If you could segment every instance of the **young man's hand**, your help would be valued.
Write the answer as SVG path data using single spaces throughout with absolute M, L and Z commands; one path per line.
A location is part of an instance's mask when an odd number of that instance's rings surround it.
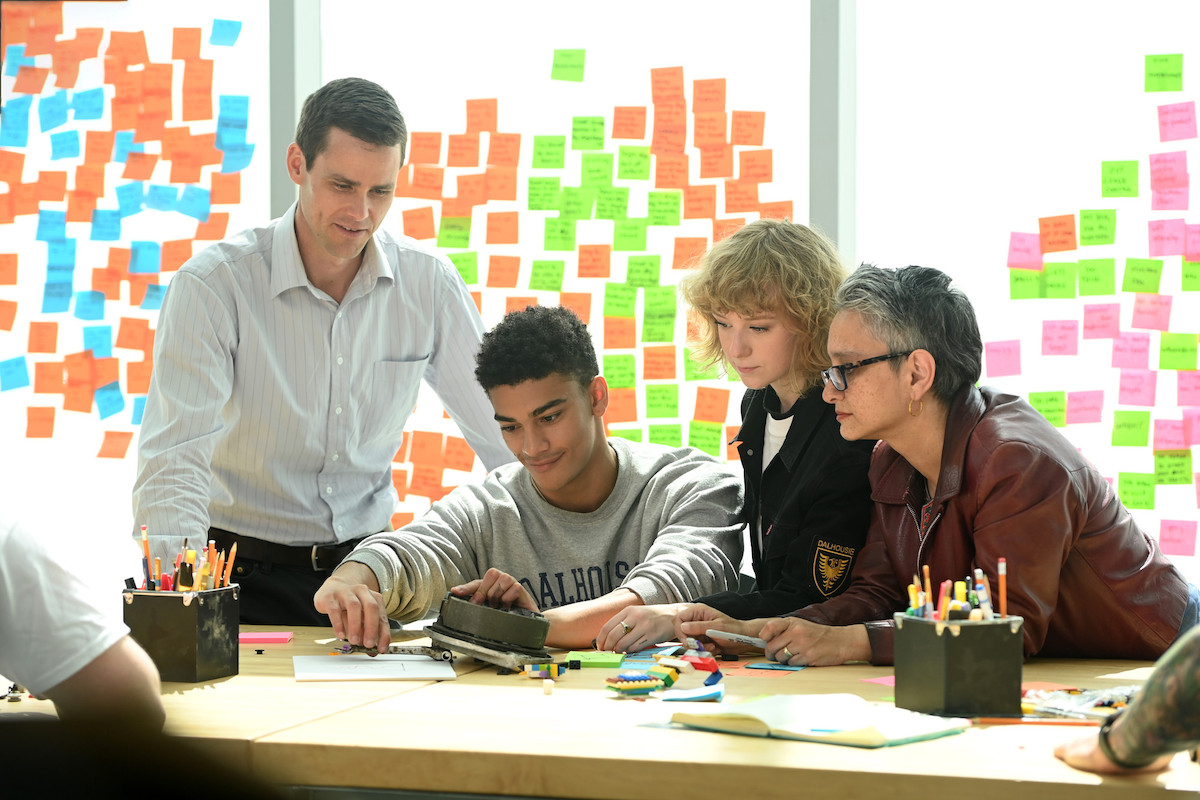
M 466 599 L 475 604 L 507 609 L 515 607 L 539 612 L 539 606 L 522 584 L 510 575 L 495 568 L 489 568 L 482 578 L 449 589 L 455 596 Z
M 338 567 L 319 589 L 314 597 L 314 604 L 317 610 L 328 615 L 336 636 L 352 644 L 387 652 L 390 641 L 389 624 L 376 576 L 366 565 L 356 562 L 346 562 Z

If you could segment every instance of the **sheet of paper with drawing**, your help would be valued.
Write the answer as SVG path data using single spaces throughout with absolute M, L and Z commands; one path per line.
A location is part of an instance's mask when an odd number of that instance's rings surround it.
M 295 680 L 300 681 L 383 680 L 452 680 L 457 677 L 452 664 L 423 656 L 384 654 L 372 657 L 364 654 L 339 654 L 335 655 L 293 656 Z

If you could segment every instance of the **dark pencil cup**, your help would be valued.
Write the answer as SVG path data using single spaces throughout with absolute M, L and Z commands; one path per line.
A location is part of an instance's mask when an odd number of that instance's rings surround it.
M 894 650 L 895 706 L 926 713 L 953 716 L 988 716 L 1019 715 L 1021 711 L 1021 687 L 1023 660 L 1023 618 L 1014 616 L 977 621 L 957 620 L 943 622 L 897 613 L 894 617 L 896 625 Z
M 148 653 L 158 669 L 162 680 L 170 682 L 200 682 L 238 674 L 239 603 L 238 598 L 240 587 L 235 584 L 218 589 L 190 592 L 127 590 L 123 592 L 125 624 L 130 628 L 132 638 Z

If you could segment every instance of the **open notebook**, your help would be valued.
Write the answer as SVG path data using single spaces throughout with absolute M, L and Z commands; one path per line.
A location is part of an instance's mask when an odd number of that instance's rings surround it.
M 689 727 L 713 731 L 872 748 L 909 743 L 958 733 L 972 723 L 967 719 L 929 715 L 898 708 L 890 704 L 873 703 L 851 694 L 815 694 L 811 695 L 771 695 L 713 708 L 679 711 L 672 715 L 671 722 Z

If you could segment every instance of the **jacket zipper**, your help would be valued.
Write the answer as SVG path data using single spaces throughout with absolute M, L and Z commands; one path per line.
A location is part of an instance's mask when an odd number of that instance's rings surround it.
M 926 542 L 942 515 L 940 511 L 932 520 L 928 530 L 922 533 L 920 522 L 910 506 L 906 502 L 906 507 L 914 521 L 918 533 L 919 545 L 916 563 L 916 573 L 921 574 L 922 553 Z

